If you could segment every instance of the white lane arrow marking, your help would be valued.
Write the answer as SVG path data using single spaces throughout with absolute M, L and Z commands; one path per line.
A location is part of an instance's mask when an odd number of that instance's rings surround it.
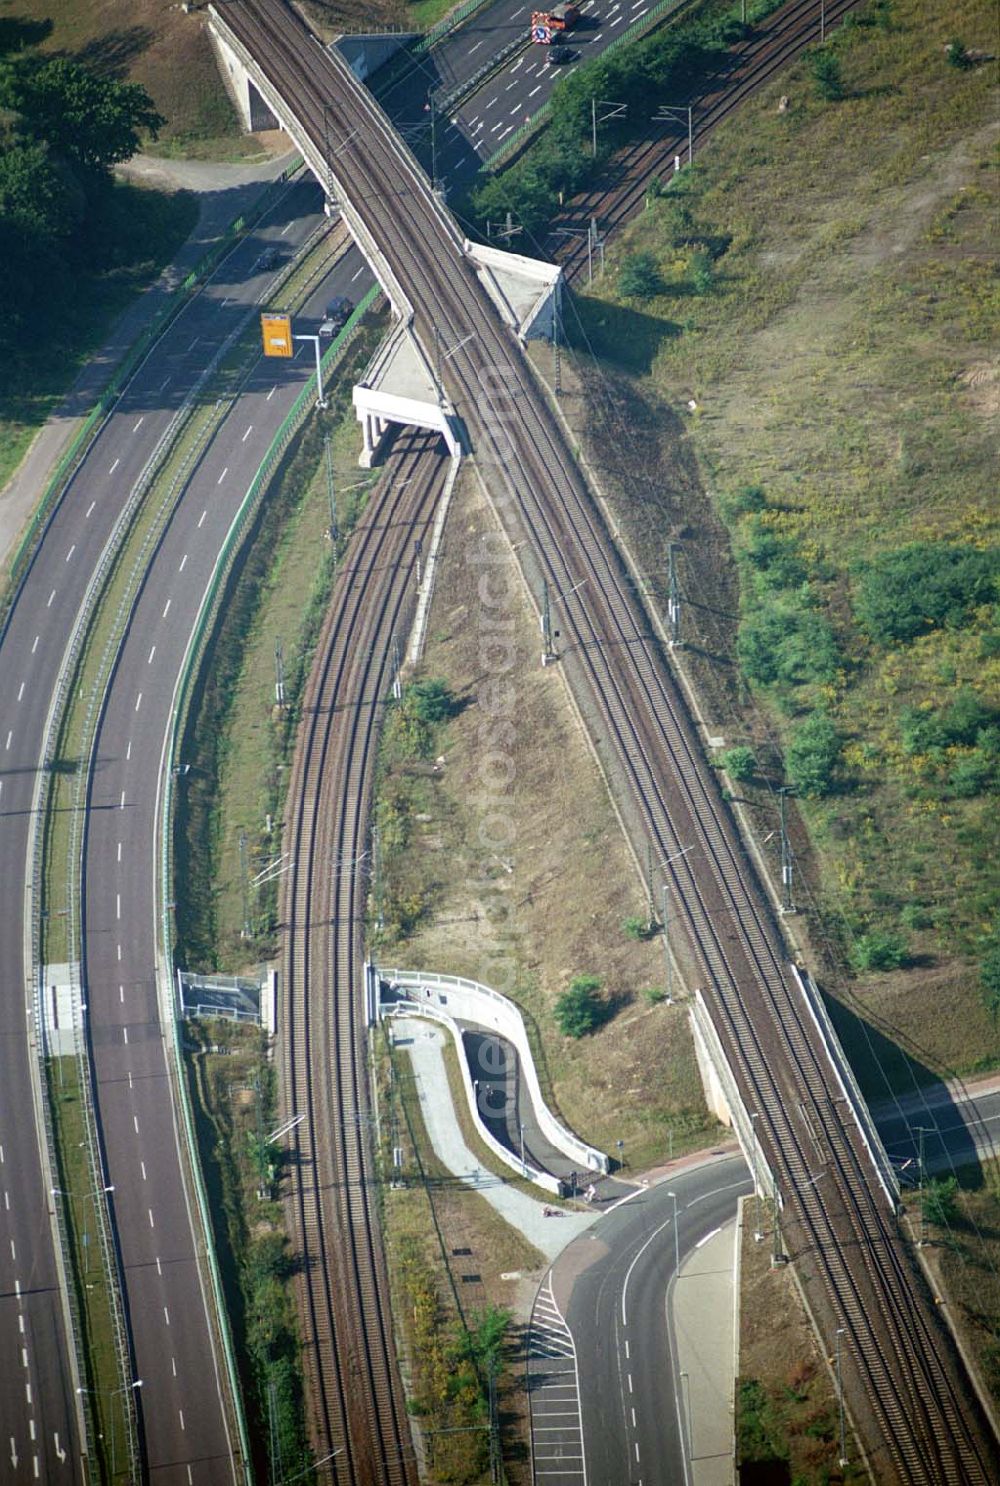
M 16 1446 L 15 1439 L 12 1435 L 10 1438 L 10 1456 L 12 1467 L 16 1470 L 18 1464 L 19 1458 L 16 1451 Z
M 59 1460 L 60 1464 L 65 1464 L 67 1457 L 67 1452 L 60 1447 L 59 1433 L 54 1431 L 54 1442 L 55 1452 Z

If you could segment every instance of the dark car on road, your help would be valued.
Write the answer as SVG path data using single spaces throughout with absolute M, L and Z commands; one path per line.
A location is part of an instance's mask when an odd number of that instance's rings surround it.
M 257 269 L 267 271 L 275 269 L 281 264 L 283 256 L 279 249 L 275 247 L 265 249 L 258 259 L 256 265 Z
M 330 337 L 344 327 L 354 308 L 353 302 L 343 296 L 336 296 L 329 301 L 326 307 L 324 318 L 319 328 L 319 334 Z
M 573 60 L 575 54 L 572 48 L 564 45 L 551 45 L 546 55 L 546 66 L 554 66 L 564 64 Z

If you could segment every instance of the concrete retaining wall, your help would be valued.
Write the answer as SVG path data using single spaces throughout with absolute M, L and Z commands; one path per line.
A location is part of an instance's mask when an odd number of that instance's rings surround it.
M 610 1163 L 607 1155 L 588 1145 L 559 1122 L 544 1102 L 522 1014 L 514 1002 L 486 986 L 458 977 L 421 972 L 387 969 L 378 971 L 381 977 L 407 993 L 414 992 L 413 1009 L 419 1012 L 431 1009 L 453 1023 L 459 1021 L 496 1031 L 516 1048 L 525 1082 L 539 1125 L 547 1139 L 577 1165 L 591 1171 L 607 1173 Z M 463 1056 L 460 1060 L 473 1114 L 482 1131 L 475 1105 L 475 1094 L 466 1061 Z M 508 1163 L 520 1171 L 520 1162 L 502 1147 Z

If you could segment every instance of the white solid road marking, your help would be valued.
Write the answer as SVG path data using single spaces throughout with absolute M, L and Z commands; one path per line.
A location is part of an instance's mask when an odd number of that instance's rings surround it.
M 139 1127 L 138 1120 L 136 1115 L 134 1115 L 133 1120 L 135 1132 L 137 1135 L 139 1132 Z
M 699 1249 L 706 1244 L 722 1230 L 718 1226 L 696 1243 L 695 1248 Z
M 171 1361 L 172 1373 L 175 1378 L 177 1376 L 176 1361 L 175 1357 L 172 1356 Z
M 277 389 L 276 383 L 271 389 L 267 396 L 265 400 L 269 401 L 274 394 Z
M 484 43 L 485 38 L 479 41 L 469 48 L 468 55 L 470 55 L 481 47 Z
M 122 959 L 122 949 L 120 944 L 118 944 L 117 949 L 117 958 L 120 963 Z
M 510 112 L 510 116 L 514 116 L 520 111 L 521 105 L 519 102 Z
M 11 745 L 13 733 L 9 731 L 7 736 L 6 743 L 6 750 L 10 751 L 9 750 Z
M 627 1374 L 627 1378 L 629 1391 L 630 1395 L 634 1391 L 633 1386 L 633 1379 L 631 1374 Z
M 90 515 L 93 511 L 96 505 L 96 500 L 93 500 L 87 510 L 85 514 L 85 519 L 88 519 Z
M 127 743 L 126 752 L 126 761 L 130 760 L 131 753 L 132 742 L 130 738 Z
M 147 664 L 151 664 L 154 657 L 156 649 L 155 643 L 151 648 L 150 652 L 148 657 Z
M 70 548 L 65 559 L 66 563 L 70 560 L 74 552 L 77 544 L 73 543 Z
M 183 572 L 185 566 L 188 559 L 188 555 L 186 553 L 183 557 L 179 567 L 179 572 Z
M 147 1180 L 147 1175 L 145 1166 L 144 1162 L 140 1159 L 140 1169 L 143 1182 Z
M 18 702 L 22 699 L 24 692 L 26 683 L 22 681 L 20 685 L 17 697 Z
M 122 859 L 122 843 L 120 840 L 117 844 L 117 860 L 119 864 Z
M 229 466 L 224 468 L 217 481 L 217 485 L 221 485 L 223 481 L 228 473 Z M 199 526 L 202 524 L 199 522 Z
M 4 1196 L 4 1202 L 5 1210 L 10 1210 L 9 1194 L 5 1189 Z M 23 1324 L 20 1329 L 23 1331 Z
M 16 1252 L 15 1241 L 12 1239 L 10 1239 L 10 1246 L 12 1259 L 16 1261 Z
M 31 654 L 35 654 L 38 645 L 40 640 L 40 636 L 36 634 L 31 650 Z
M 253 426 L 252 424 L 247 427 L 246 431 L 243 436 L 241 442 L 245 442 L 248 437 L 252 431 Z
M 150 1227 L 154 1229 L 155 1225 L 152 1210 L 147 1208 Z
M 161 394 L 163 392 L 172 379 L 172 378 L 169 374 L 165 379 L 160 388 L 159 391 Z
M 165 1305 L 163 1308 L 163 1312 L 165 1320 L 165 1324 L 169 1327 L 170 1323 L 169 1313 L 168 1309 Z
M 124 1001 L 124 987 L 120 983 L 119 988 L 119 1000 L 122 1005 Z
M 162 1267 L 160 1257 L 156 1256 L 157 1273 L 162 1276 Z
M 640 1454 L 638 1442 L 636 1442 L 634 1446 L 635 1456 L 637 1463 L 640 1458 Z
M 141 690 L 138 694 L 135 706 L 135 712 L 138 712 L 141 704 L 142 694 Z
M 116 916 L 119 921 L 121 918 L 121 897 L 120 893 L 116 893 Z
M 290 220 L 281 231 L 279 236 L 284 237 L 291 228 L 293 224 Z
M 113 474 L 115 470 L 118 466 L 120 462 L 120 458 L 116 458 L 109 470 L 109 474 Z
M 207 509 L 203 510 L 202 514 L 198 522 L 198 528 L 200 529 L 204 522 L 207 516 Z M 221 483 L 221 477 L 218 483 Z
M 529 98 L 534 97 L 537 93 L 541 91 L 542 85 L 538 84 L 528 95 Z
M 144 420 L 144 415 L 141 415 L 136 423 L 133 428 L 133 433 L 137 432 Z
M 165 619 L 167 615 L 171 605 L 172 600 L 168 599 L 167 601 L 161 617 Z
M 57 590 L 53 589 L 47 602 L 47 607 L 51 607 L 52 604 L 56 595 L 56 591 Z
M 128 1028 L 124 1026 L 123 1031 L 123 1040 L 126 1045 L 128 1044 Z
M 219 303 L 219 309 L 224 308 L 228 305 L 229 301 L 228 295 Z
M 196 336 L 189 345 L 188 350 L 188 355 L 198 343 L 200 338 Z
M 351 280 L 352 284 L 364 271 L 365 266 L 363 263 L 356 271 L 352 276 Z
M 131 1070 L 127 1070 L 127 1074 L 130 1091 L 133 1089 L 133 1080 Z
M 498 102 L 498 95 L 489 100 L 485 105 L 485 109 L 489 109 Z
M 22 1361 L 22 1365 L 26 1370 L 28 1366 L 28 1355 L 26 1347 L 22 1347 L 21 1351 Z
M 185 1430 L 185 1425 L 183 1411 L 179 1409 L 179 1418 L 182 1431 Z
M 636 1426 L 636 1414 L 633 1406 L 631 1409 L 631 1413 L 632 1425 L 634 1429 Z

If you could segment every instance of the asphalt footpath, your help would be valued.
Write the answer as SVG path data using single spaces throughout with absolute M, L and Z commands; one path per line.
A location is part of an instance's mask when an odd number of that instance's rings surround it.
M 683 1431 L 689 1465 L 691 1486 L 732 1486 L 734 1475 L 735 1304 L 735 1259 L 738 1225 L 735 1219 L 702 1238 L 685 1259 L 668 1292 L 668 1315 L 681 1384 L 677 1404 L 684 1412 Z

